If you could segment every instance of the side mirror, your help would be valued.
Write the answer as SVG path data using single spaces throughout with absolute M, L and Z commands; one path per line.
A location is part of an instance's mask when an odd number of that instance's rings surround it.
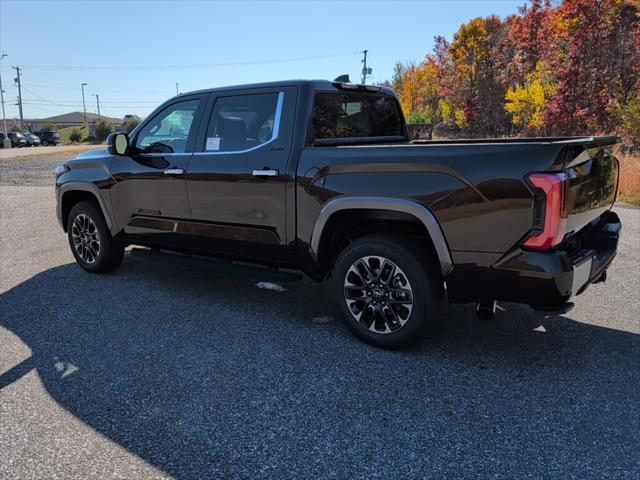
M 107 139 L 108 152 L 113 155 L 118 155 L 123 156 L 128 152 L 130 144 L 128 135 L 125 133 L 111 133 Z

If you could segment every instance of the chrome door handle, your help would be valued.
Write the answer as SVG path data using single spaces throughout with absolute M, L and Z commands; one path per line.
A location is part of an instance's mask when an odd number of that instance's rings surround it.
M 253 176 L 258 177 L 275 177 L 279 175 L 279 171 L 275 169 L 265 169 L 261 170 L 253 170 Z
M 165 170 L 164 169 L 164 174 L 167 175 L 180 175 L 184 174 L 184 170 L 180 168 L 169 168 Z

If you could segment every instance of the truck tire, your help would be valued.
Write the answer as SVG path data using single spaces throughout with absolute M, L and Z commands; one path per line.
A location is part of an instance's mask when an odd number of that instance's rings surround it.
M 44 139 L 41 141 L 41 145 L 44 146 L 48 146 L 49 144 L 48 140 Z
M 84 269 L 92 273 L 104 273 L 113 271 L 121 264 L 124 254 L 124 246 L 111 236 L 105 220 L 101 212 L 92 202 L 83 201 L 73 205 L 67 220 L 67 228 L 68 240 L 73 254 L 78 264 Z
M 436 288 L 438 276 L 422 245 L 397 234 L 372 234 L 360 238 L 349 245 L 341 252 L 335 264 L 331 280 L 333 293 L 341 312 L 345 325 L 360 339 L 374 346 L 389 349 L 403 349 L 417 341 L 423 328 L 432 320 L 437 304 Z

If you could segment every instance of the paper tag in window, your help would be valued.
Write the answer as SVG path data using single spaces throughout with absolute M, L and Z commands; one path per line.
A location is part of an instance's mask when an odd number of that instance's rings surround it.
M 218 151 L 220 147 L 220 137 L 208 137 L 207 139 L 206 146 L 206 150 L 209 151 Z

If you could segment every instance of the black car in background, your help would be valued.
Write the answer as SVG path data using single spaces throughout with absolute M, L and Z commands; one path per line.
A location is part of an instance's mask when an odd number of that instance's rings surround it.
M 61 142 L 59 132 L 51 131 L 36 131 L 32 133 L 39 137 L 42 145 L 43 146 L 53 145 L 54 146 Z
M 28 146 L 28 143 L 25 137 L 22 133 L 14 132 L 8 132 L 7 135 L 11 141 L 12 148 L 16 148 Z M 4 135 L 2 139 L 3 141 L 4 139 Z
M 27 146 L 38 146 L 42 143 L 41 142 L 40 138 L 34 134 L 30 132 L 26 132 L 23 134 L 27 142 Z

